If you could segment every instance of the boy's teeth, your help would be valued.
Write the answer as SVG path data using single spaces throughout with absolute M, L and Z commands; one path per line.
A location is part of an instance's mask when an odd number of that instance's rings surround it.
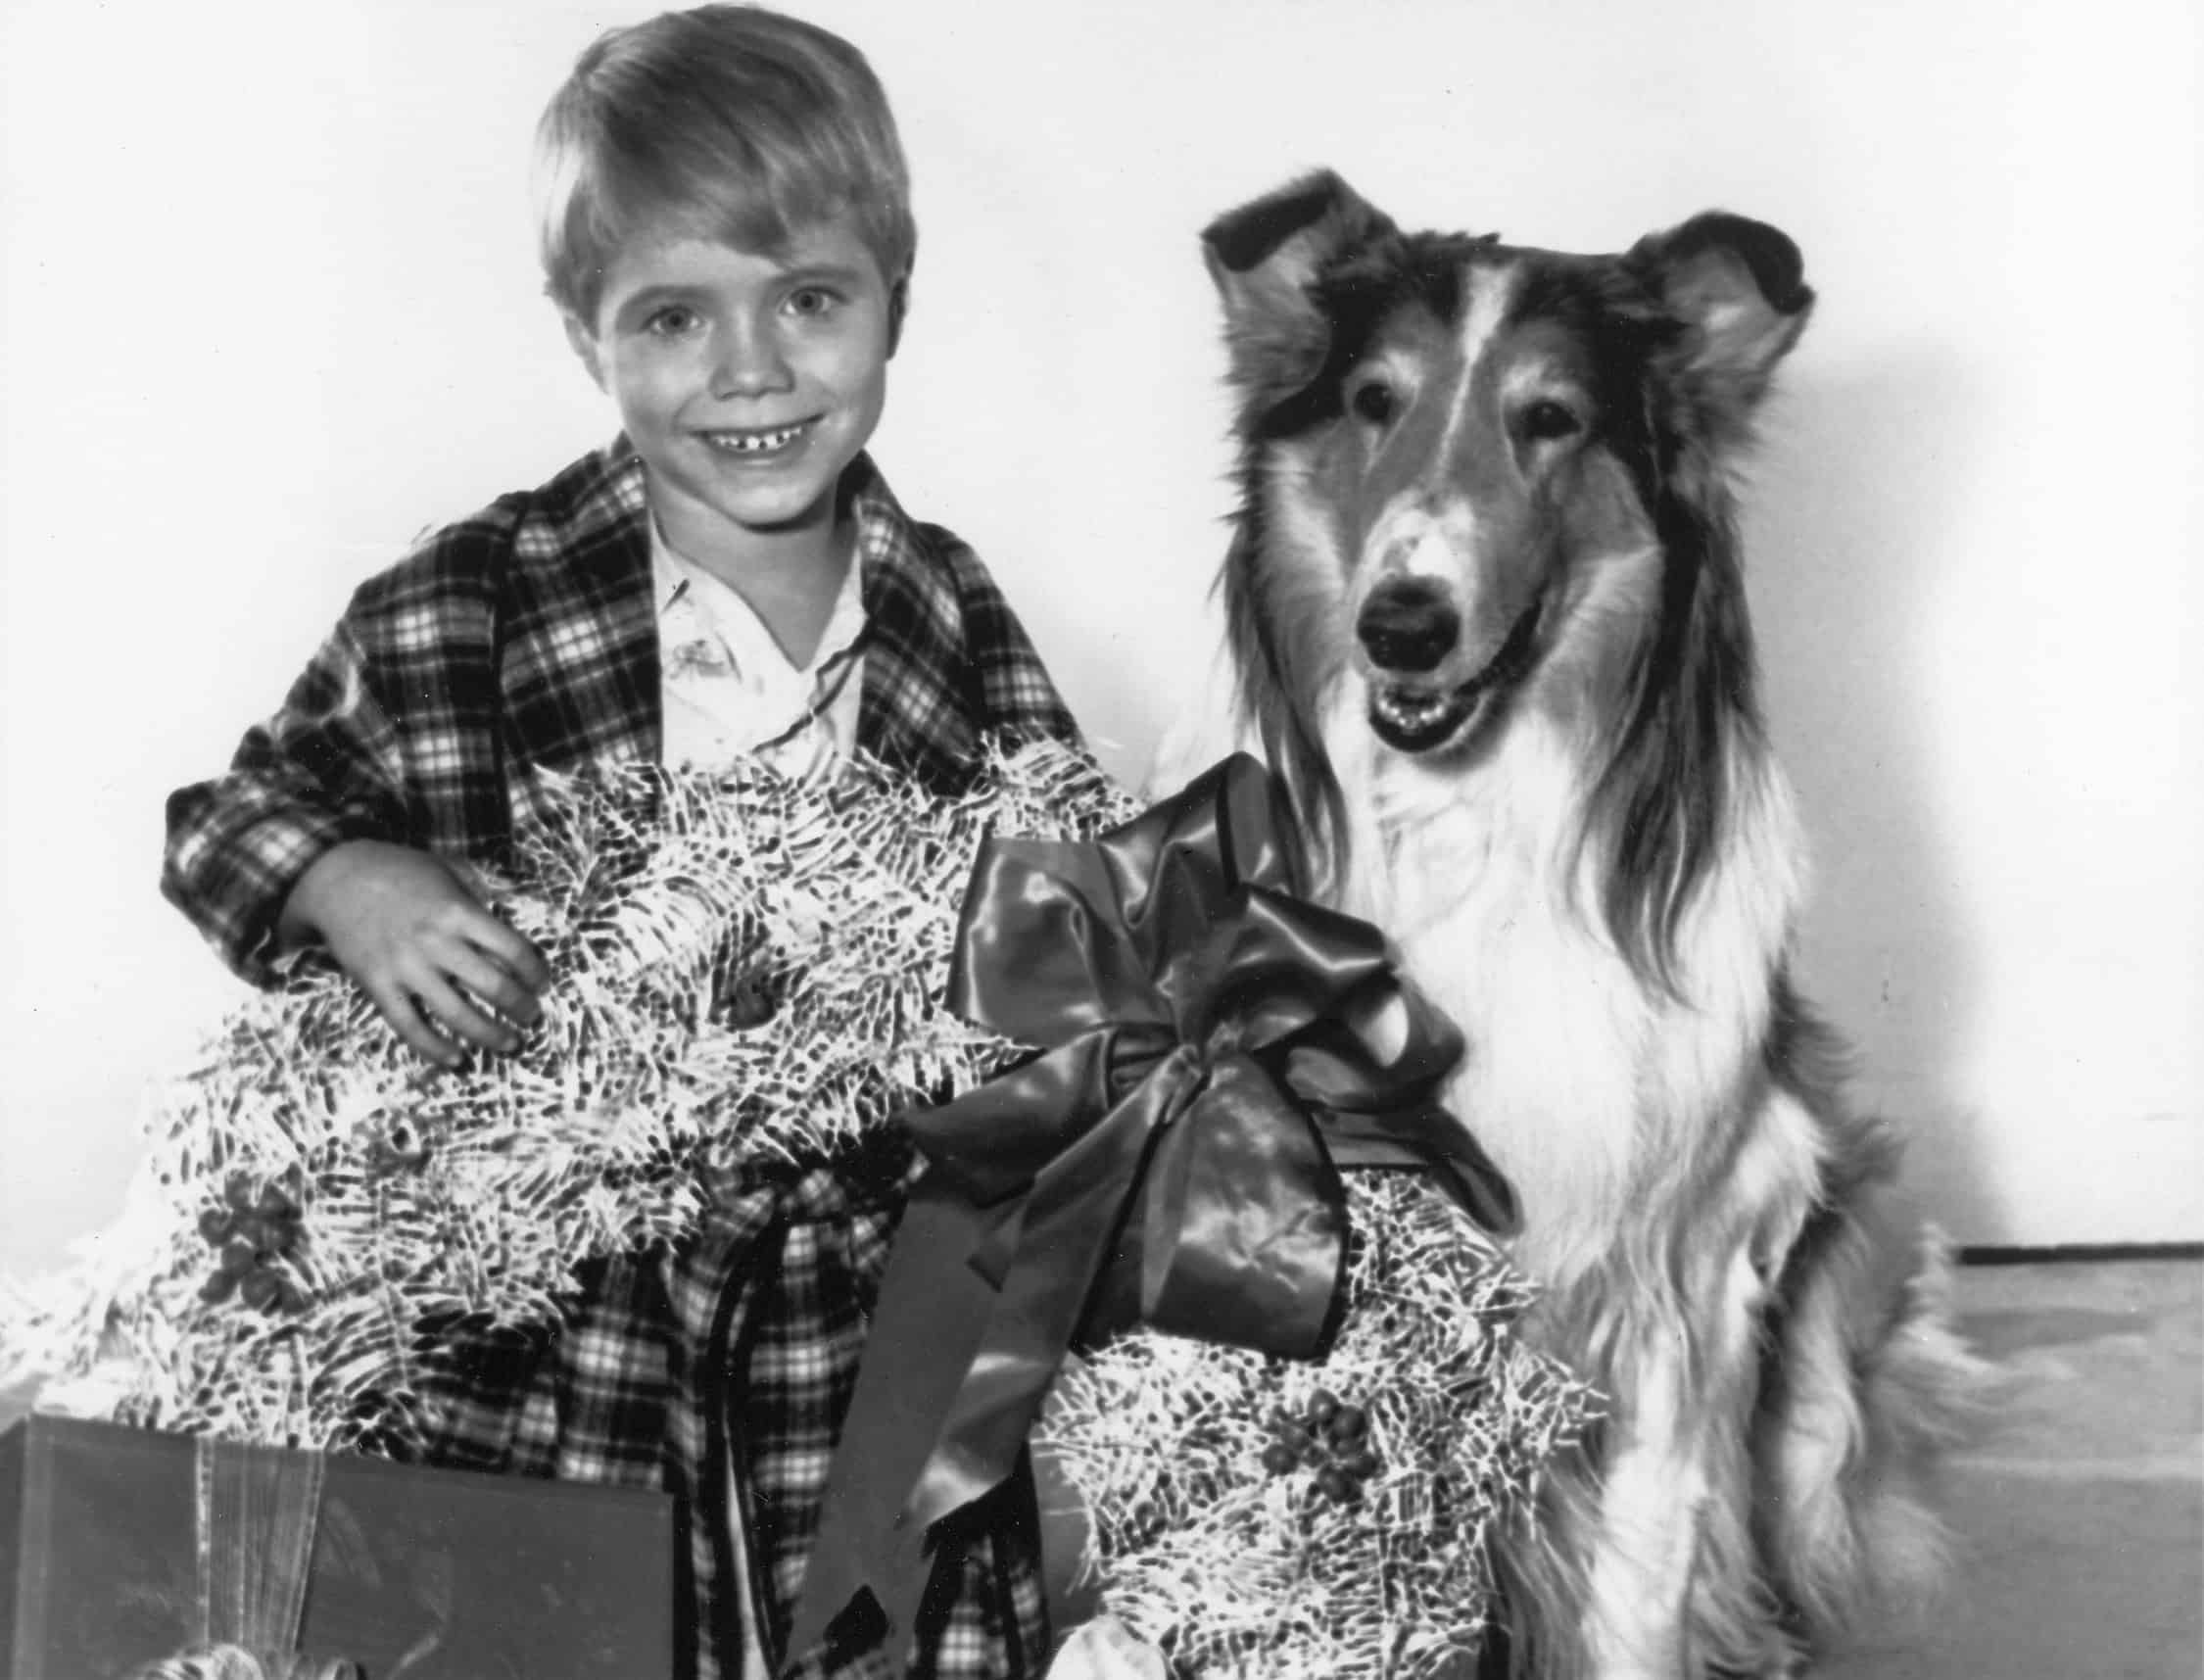
M 707 435 L 716 447 L 738 453 L 767 453 L 785 446 L 801 433 L 803 425 L 799 424 L 771 432 L 714 432 Z

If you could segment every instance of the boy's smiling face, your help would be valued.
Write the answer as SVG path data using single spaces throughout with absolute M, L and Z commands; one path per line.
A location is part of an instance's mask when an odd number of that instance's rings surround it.
M 736 567 L 788 540 L 832 538 L 838 480 L 873 433 L 881 415 L 902 299 L 846 216 L 802 230 L 784 251 L 763 256 L 673 226 L 627 241 L 609 267 L 594 320 L 566 316 L 569 339 L 598 383 L 614 399 L 628 438 L 647 464 L 654 512 L 673 547 L 714 569 Z

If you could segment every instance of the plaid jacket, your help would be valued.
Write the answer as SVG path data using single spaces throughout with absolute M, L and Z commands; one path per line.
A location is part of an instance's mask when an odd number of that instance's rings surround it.
M 494 862 L 541 801 L 533 767 L 567 770 L 607 758 L 659 756 L 660 676 L 641 461 L 618 443 L 531 493 L 515 494 L 431 538 L 398 566 L 365 584 L 275 716 L 246 735 L 228 774 L 172 795 L 164 888 L 238 972 L 264 983 L 274 919 L 298 876 L 330 845 L 354 837 L 391 840 Z M 855 1158 L 759 1171 L 719 1197 L 702 1236 L 680 1252 L 627 1256 L 595 1267 L 566 1321 L 551 1335 L 447 1333 L 420 1387 L 413 1449 L 433 1462 L 488 1470 L 666 1488 L 684 1512 L 680 1675 L 734 1680 L 757 1641 L 792 1680 L 857 1680 L 880 1665 L 877 1639 L 783 1655 L 833 1449 L 912 1167 L 906 1150 L 885 1141 Z M 858 744 L 947 792 L 967 780 L 982 735 L 1076 737 L 1076 729 L 1021 626 L 973 553 L 946 531 L 906 518 L 869 459 L 851 472 L 867 625 Z M 916 1630 L 916 1680 L 966 1680 L 1040 1673 L 1047 1646 L 1030 1487 L 1014 1484 L 945 1548 Z M 767 1625 L 744 1626 L 731 1532 L 747 1535 L 751 1595 Z
M 171 794 L 163 889 L 240 974 L 264 984 L 276 914 L 308 865 L 338 841 L 373 837 L 489 862 L 503 856 L 516 822 L 541 810 L 535 765 L 565 771 L 611 758 L 658 759 L 661 746 L 660 672 L 642 461 L 621 442 L 581 461 L 536 491 L 505 496 L 480 513 L 435 534 L 399 565 L 366 583 L 273 717 L 246 734 L 227 775 Z M 867 627 L 857 741 L 865 750 L 945 792 L 962 784 L 982 734 L 1075 736 L 1075 727 L 1023 628 L 973 552 L 949 532 L 906 517 L 869 458 L 860 456 L 846 485 L 856 518 Z

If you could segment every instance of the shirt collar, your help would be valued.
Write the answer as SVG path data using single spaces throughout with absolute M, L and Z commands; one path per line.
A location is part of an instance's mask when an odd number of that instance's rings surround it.
M 860 454 L 845 477 L 841 492 L 852 504 L 854 529 L 851 558 L 808 670 L 814 670 L 857 642 L 866 625 L 867 572 L 882 566 L 908 566 L 909 524 L 870 458 Z M 651 598 L 659 621 L 694 591 L 712 588 L 719 581 L 667 543 L 647 504 L 642 460 L 631 452 L 612 493 L 635 506 L 644 524 L 650 554 Z M 738 591 L 726 590 L 737 599 L 733 610 L 750 611 Z

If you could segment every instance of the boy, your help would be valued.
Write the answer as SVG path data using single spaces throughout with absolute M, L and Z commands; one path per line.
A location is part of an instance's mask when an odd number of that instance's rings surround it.
M 826 31 L 751 7 L 708 6 L 608 33 L 583 54 L 537 134 L 543 263 L 571 346 L 621 414 L 622 437 L 535 491 L 506 496 L 364 585 L 277 715 L 246 735 L 228 775 L 172 795 L 164 889 L 242 974 L 264 983 L 287 954 L 317 946 L 351 975 L 407 1042 L 439 1066 L 515 1046 L 550 977 L 539 952 L 475 901 L 446 860 L 498 858 L 540 800 L 533 771 L 624 756 L 711 765 L 754 749 L 801 770 L 857 746 L 946 791 L 969 777 L 982 736 L 1077 735 L 1030 642 L 975 556 L 945 531 L 905 518 L 866 455 L 907 306 L 914 234 L 900 145 L 882 89 L 858 52 Z M 855 1626 L 820 1653 L 782 1652 L 833 1444 L 906 1177 L 906 1160 L 876 1148 L 865 1157 L 757 1174 L 727 1194 L 692 1249 L 604 1266 L 558 1337 L 455 1343 L 422 1403 L 427 1454 L 473 1467 L 668 1486 L 689 1515 L 684 1670 L 699 1676 L 857 1673 L 885 1630 Z M 914 1674 L 1038 1673 L 1046 1646 L 1028 1511 L 1014 1500 L 946 1559 L 920 1618 Z

